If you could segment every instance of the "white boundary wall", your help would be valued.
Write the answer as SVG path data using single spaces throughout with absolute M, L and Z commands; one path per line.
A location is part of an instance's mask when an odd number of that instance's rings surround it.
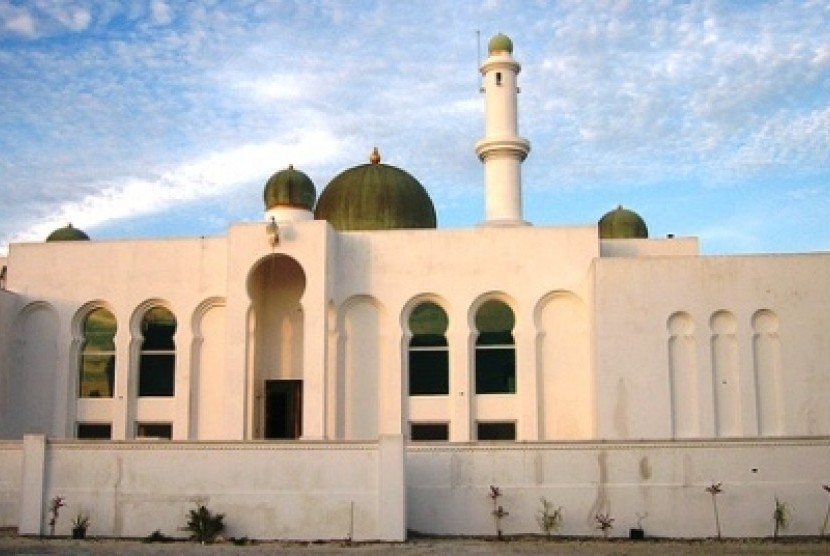
M 226 515 L 227 536 L 267 539 L 342 539 L 400 541 L 408 529 L 422 533 L 453 535 L 493 535 L 495 531 L 489 487 L 496 484 L 504 494 L 498 503 L 510 514 L 501 522 L 504 534 L 541 534 L 536 521 L 543 496 L 563 509 L 564 521 L 560 535 L 597 535 L 595 513 L 609 513 L 615 520 L 612 536 L 626 536 L 641 514 L 646 535 L 661 537 L 712 537 L 715 533 L 711 496 L 704 489 L 717 481 L 724 484 L 718 502 L 722 532 L 725 537 L 770 537 L 775 496 L 791 508 L 791 523 L 784 535 L 818 535 L 830 498 L 821 485 L 830 483 L 830 438 L 677 441 L 444 444 L 404 445 L 402 436 L 384 436 L 377 442 L 124 442 L 46 441 L 42 435 L 27 435 L 22 442 L 0 442 L 0 527 L 18 527 L 20 534 L 38 535 L 48 533 L 48 502 L 58 494 L 66 499 L 55 534 L 69 535 L 71 519 L 79 510 L 90 514 L 92 536 L 143 537 L 157 529 L 170 536 L 181 536 L 188 510 L 200 503 Z
M 626 536 L 637 523 L 637 514 L 648 515 L 641 522 L 647 536 L 668 537 L 715 537 L 715 527 L 711 497 L 705 488 L 720 481 L 724 490 L 717 498 L 723 537 L 771 537 L 776 496 L 791 508 L 791 523 L 784 535 L 819 535 L 830 497 L 821 485 L 830 483 L 830 437 L 806 439 L 637 442 L 595 442 L 411 446 L 407 448 L 407 501 L 408 529 L 421 533 L 459 535 L 496 535 L 489 485 L 499 486 L 503 494 L 498 503 L 510 514 L 501 521 L 504 534 L 542 534 L 537 521 L 542 495 L 556 507 L 562 506 L 564 520 L 559 535 L 598 535 L 596 513 L 609 513 L 615 519 L 611 536 Z
M 54 496 L 62 496 L 66 501 L 56 527 L 56 535 L 69 535 L 72 519 L 80 510 L 91 516 L 90 536 L 144 537 L 156 530 L 171 536 L 182 537 L 188 511 L 204 503 L 211 511 L 225 514 L 226 536 L 266 539 L 341 539 L 398 541 L 405 539 L 403 439 L 399 436 L 381 437 L 378 442 L 354 443 L 206 442 L 128 442 L 46 441 L 42 435 L 27 435 L 22 442 L 22 465 L 5 455 L 15 450 L 0 451 L 0 477 L 21 476 L 18 532 L 34 536 L 48 532 L 48 503 Z M 14 493 L 14 485 L 0 484 L 5 498 L 0 508 L 5 518 L 14 502 L 5 500 L 6 492 Z
M 21 442 L 5 442 L 0 442 L 0 528 L 13 527 L 17 525 L 20 511 L 20 492 L 23 450 Z

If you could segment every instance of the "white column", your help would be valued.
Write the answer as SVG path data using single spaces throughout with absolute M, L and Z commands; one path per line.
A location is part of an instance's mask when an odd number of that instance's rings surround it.
M 20 498 L 20 512 L 18 530 L 19 535 L 41 535 L 42 527 L 44 496 L 44 475 L 46 463 L 46 436 L 41 434 L 26 434 L 23 438 L 22 476 Z
M 480 69 L 484 79 L 483 91 L 485 95 L 485 137 L 476 143 L 475 151 L 485 167 L 486 213 L 484 225 L 522 225 L 527 223 L 523 220 L 521 186 L 521 164 L 530 150 L 530 142 L 518 136 L 517 94 L 517 77 L 521 65 L 512 57 L 512 44 L 506 49 L 499 49 L 504 43 L 491 39 L 489 55 Z

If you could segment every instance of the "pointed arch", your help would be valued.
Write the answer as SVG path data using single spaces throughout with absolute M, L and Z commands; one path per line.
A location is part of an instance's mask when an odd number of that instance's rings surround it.
M 449 320 L 446 301 L 436 295 L 424 294 L 415 297 L 406 304 L 401 314 L 403 360 L 408 394 L 412 396 L 437 395 L 448 395 L 450 377 L 449 354 L 449 345 L 447 339 Z
M 211 297 L 199 304 L 195 310 L 191 322 L 193 338 L 190 380 L 190 438 L 202 440 L 217 440 L 223 437 L 225 378 L 224 372 L 226 359 L 225 350 L 226 315 L 226 300 L 221 297 Z
M 15 437 L 27 433 L 41 433 L 50 435 L 55 433 L 56 385 L 59 381 L 60 369 L 56 368 L 58 353 L 59 316 L 56 308 L 50 303 L 38 300 L 23 307 L 16 317 L 14 327 L 16 333 L 14 337 L 12 364 L 10 370 L 10 383 L 17 394 L 10 399 L 10 415 L 13 423 L 9 430 Z
M 339 319 L 343 349 L 341 373 L 344 392 L 344 435 L 346 439 L 356 439 L 360 440 L 377 438 L 378 431 L 379 401 L 379 389 L 383 356 L 382 333 L 386 316 L 384 306 L 372 296 L 359 295 L 348 299 L 343 303 L 339 312 Z
M 731 312 L 724 310 L 714 312 L 710 319 L 712 370 L 715 412 L 715 429 L 717 436 L 738 436 L 742 434 L 741 408 L 741 396 L 739 354 L 737 338 L 737 320 Z
M 667 321 L 669 362 L 669 374 L 671 389 L 672 415 L 672 429 L 674 438 L 684 438 L 695 437 L 700 434 L 700 408 L 699 371 L 697 363 L 697 349 L 694 320 L 688 313 L 680 311 L 671 315 Z
M 135 391 L 138 397 L 171 397 L 175 396 L 176 354 L 176 334 L 178 327 L 177 319 L 170 303 L 162 299 L 155 298 L 146 301 L 139 305 L 133 314 L 130 325 L 132 336 L 132 363 Z
M 110 305 L 102 300 L 85 303 L 74 315 L 71 326 L 72 334 L 72 341 L 70 357 L 73 366 L 72 373 L 74 379 L 70 381 L 78 398 L 110 398 L 114 397 L 116 354 L 115 338 L 118 328 L 117 320 Z
M 779 320 L 776 313 L 768 309 L 762 309 L 754 313 L 751 320 L 753 332 L 753 361 L 756 383 L 758 426 L 759 434 L 763 436 L 785 435 L 784 418 L 784 407 L 782 367 L 781 358 L 781 344 L 778 332 L 779 328 Z
M 517 378 L 516 371 L 516 352 L 514 332 L 516 324 L 515 300 L 502 292 L 491 292 L 479 297 L 471 306 L 468 316 L 468 322 L 474 338 L 474 378 L 476 394 L 515 394 Z
M 540 421 L 542 425 L 542 437 L 547 440 L 562 439 L 585 439 L 593 437 L 595 428 L 595 386 L 591 363 L 590 348 L 590 326 L 587 307 L 583 300 L 573 292 L 562 290 L 551 292 L 540 300 L 534 312 L 537 334 L 537 345 L 540 374 Z

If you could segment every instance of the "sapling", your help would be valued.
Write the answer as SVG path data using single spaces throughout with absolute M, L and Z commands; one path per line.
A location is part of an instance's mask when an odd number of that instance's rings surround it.
M 538 511 L 537 521 L 540 527 L 545 533 L 548 538 L 550 538 L 552 532 L 558 530 L 562 522 L 562 510 L 561 505 L 554 510 L 553 504 L 544 497 L 541 497 L 542 509 Z
M 773 515 L 774 523 L 774 539 L 778 539 L 779 530 L 785 530 L 788 526 L 790 514 L 790 508 L 786 503 L 780 502 L 776 496 L 775 498 L 775 507 Z
M 719 483 L 714 483 L 705 489 L 711 496 L 713 505 L 713 509 L 715 521 L 717 538 L 720 539 L 721 537 L 721 530 L 717 502 L 717 495 L 723 492 L 722 483 L 718 482 Z
M 610 513 L 603 514 L 599 513 L 595 515 L 595 519 L 597 522 L 597 529 L 600 529 L 602 532 L 604 537 L 607 538 L 611 529 L 613 528 L 613 522 L 616 520 L 610 516 Z
M 72 522 L 72 533 L 73 539 L 82 539 L 86 538 L 86 532 L 90 525 L 90 519 L 89 515 L 81 511 L 79 511 L 73 519 Z
M 63 497 L 59 496 L 55 496 L 50 502 L 49 510 L 50 518 L 49 522 L 50 532 L 50 536 L 54 536 L 56 524 L 59 517 L 60 508 L 66 506 Z
M 830 519 L 830 501 L 828 501 L 828 504 L 820 534 L 821 537 L 824 537 L 827 528 L 828 522 Z M 826 484 L 823 484 L 822 487 L 824 491 L 830 494 L 830 485 Z
M 498 504 L 498 500 L 502 495 L 500 488 L 491 484 L 489 495 L 493 502 L 493 506 L 492 515 L 494 516 L 494 520 L 497 533 L 497 537 L 499 540 L 503 540 L 503 532 L 501 526 L 501 522 L 503 518 L 509 515 L 509 512 L 505 511 L 503 507 Z
M 182 529 L 191 533 L 190 539 L 198 542 L 202 544 L 208 544 L 213 543 L 224 528 L 224 514 L 219 513 L 214 514 L 203 505 L 201 505 L 196 509 L 189 510 L 189 515 L 187 525 Z

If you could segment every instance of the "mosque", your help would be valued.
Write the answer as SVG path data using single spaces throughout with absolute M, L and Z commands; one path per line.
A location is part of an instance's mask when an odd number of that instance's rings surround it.
M 735 492 L 788 492 L 803 506 L 824 508 L 819 487 L 830 475 L 830 253 L 703 257 L 694 237 L 652 238 L 639 214 L 620 206 L 585 226 L 532 225 L 523 218 L 521 168 L 532 147 L 518 131 L 517 80 L 520 70 L 510 38 L 500 33 L 491 39 L 482 69 L 486 133 L 473 147 L 484 168 L 485 216 L 470 229 L 439 229 L 430 195 L 415 176 L 384 162 L 376 148 L 367 163 L 344 170 L 320 191 L 298 167 L 279 170 L 264 184 L 264 220 L 231 225 L 223 237 L 97 241 L 71 225 L 53 232 L 44 243 L 13 244 L 0 267 L 0 434 L 7 449 L 36 436 L 47 446 L 186 446 L 240 443 L 261 446 L 346 446 L 399 437 L 403 464 L 400 528 L 447 534 L 481 534 L 493 517 L 457 519 L 477 504 L 459 493 L 458 484 L 484 488 L 496 482 L 553 487 L 551 465 L 557 466 L 556 492 L 581 518 L 568 532 L 591 532 L 590 516 L 618 497 L 617 510 L 650 509 L 653 525 L 665 535 L 706 536 L 708 514 L 680 525 L 660 521 L 680 492 L 696 498 L 708 481 L 725 480 Z M 762 535 L 768 517 L 754 517 L 756 501 L 733 502 L 747 518 L 735 519 L 735 535 Z M 27 510 L 25 502 L 0 504 L 0 521 L 22 527 Z M 126 534 L 117 518 L 101 517 L 102 534 Z M 642 494 L 657 483 L 677 486 L 664 496 Z M 613 477 L 629 456 L 635 459 L 631 477 Z M 568 478 L 579 467 L 598 467 L 595 477 Z M 608 449 L 619 462 L 609 470 L 597 454 Z M 462 452 L 480 454 L 479 464 L 459 465 Z M 565 450 L 573 460 L 571 467 L 549 463 Z M 51 481 L 40 478 L 40 499 L 48 499 Z M 513 471 L 500 473 L 493 454 L 505 459 Z M 441 484 L 434 466 L 446 465 L 448 479 Z M 592 492 L 583 508 L 577 491 Z M 388 538 L 368 528 L 365 538 Z

